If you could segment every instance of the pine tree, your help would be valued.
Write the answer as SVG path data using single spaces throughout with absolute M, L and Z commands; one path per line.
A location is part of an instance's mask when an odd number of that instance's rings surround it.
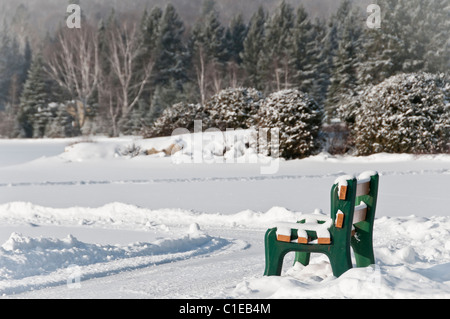
M 5 24 L 4 29 L 0 33 L 0 110 L 6 109 L 17 96 L 11 96 L 12 85 L 16 86 L 15 90 L 16 94 L 20 92 L 25 79 L 29 61 L 26 61 L 23 54 L 20 50 L 19 45 L 15 37 L 10 37 L 7 25 Z
M 246 81 L 244 82 L 247 86 L 262 90 L 264 86 L 260 65 L 262 52 L 265 39 L 265 33 L 266 13 L 261 5 L 251 18 L 248 29 L 248 32 L 243 43 L 243 50 L 240 55 L 242 61 L 242 65 L 245 71 Z
M 196 80 L 198 86 L 201 104 L 205 105 L 207 98 L 211 95 L 221 90 L 226 59 L 228 55 L 226 50 L 225 31 L 219 20 L 218 12 L 213 8 L 211 9 L 210 1 L 206 1 L 206 4 L 204 4 L 202 16 L 198 19 L 193 28 L 190 36 L 189 45 L 189 49 L 191 57 L 191 66 L 192 78 Z
M 311 39 L 308 45 L 310 61 L 305 67 L 306 70 L 310 72 L 312 79 L 307 83 L 311 85 L 306 92 L 310 94 L 319 105 L 323 107 L 325 102 L 331 75 L 330 68 L 330 60 L 327 54 L 328 45 L 325 45 L 326 34 L 326 24 L 321 20 L 317 18 L 315 22 L 312 26 L 311 35 Z
M 320 40 L 322 35 L 319 33 L 320 29 L 311 22 L 303 6 L 300 6 L 297 11 L 293 34 L 294 48 L 293 46 L 292 63 L 295 68 L 294 78 L 296 87 L 303 92 L 312 92 L 313 88 L 316 90 L 315 86 L 319 84 L 315 80 L 321 75 L 318 71 L 320 60 Z
M 292 86 L 293 68 L 292 62 L 293 42 L 294 12 L 292 7 L 283 0 L 267 24 L 265 43 L 261 63 L 266 81 L 265 92 L 277 90 L 286 89 Z
M 231 61 L 239 65 L 242 63 L 241 53 L 243 52 L 244 48 L 244 41 L 246 37 L 248 30 L 248 26 L 244 22 L 242 15 L 239 13 L 233 17 L 228 28 L 227 27 L 225 38 L 226 36 L 226 45 L 228 49 L 228 53 L 229 55 L 227 59 L 229 61 Z
M 181 90 L 182 84 L 186 79 L 185 54 L 186 49 L 184 45 L 182 37 L 185 30 L 183 21 L 180 18 L 173 5 L 168 4 L 160 21 L 159 33 L 159 37 L 156 45 L 158 49 L 157 55 L 156 70 L 157 74 L 156 79 L 156 85 L 166 85 L 172 81 L 176 82 L 179 89 Z
M 160 55 L 161 30 L 161 21 L 163 14 L 163 10 L 156 5 L 151 11 L 150 14 L 145 10 L 140 23 L 140 36 L 141 48 L 136 66 L 136 70 L 143 70 L 145 65 L 146 65 L 150 59 L 154 59 Z M 144 99 L 149 99 L 154 89 L 150 89 L 145 91 L 143 95 Z M 158 79 L 159 74 L 155 72 L 151 82 L 152 85 L 149 87 L 154 87 Z
M 407 49 L 410 39 L 416 36 L 413 34 L 405 34 L 407 28 L 410 28 L 411 20 L 407 17 L 411 14 L 407 11 L 412 9 L 409 5 L 410 1 L 405 2 L 394 0 L 381 0 L 379 3 L 381 10 L 381 29 L 375 29 L 365 28 L 362 37 L 362 49 L 360 53 L 360 61 L 358 67 L 358 79 L 361 84 L 378 84 L 387 78 L 404 70 L 406 60 L 415 54 Z M 409 26 L 404 25 L 406 22 Z
M 357 12 L 351 8 L 351 4 L 346 0 L 342 4 L 338 11 L 338 15 L 336 19 L 337 26 L 339 27 L 337 35 L 338 45 L 337 49 L 333 58 L 333 69 L 330 81 L 330 85 L 328 91 L 326 104 L 327 108 L 327 118 L 331 119 L 337 116 L 337 109 L 342 101 L 354 95 L 359 83 L 358 82 L 357 67 L 360 55 L 358 50 L 362 31 L 360 26 Z
M 144 15 L 145 22 L 141 23 L 144 25 L 143 38 L 143 51 L 141 57 L 144 62 L 150 59 L 156 60 L 151 83 L 151 91 L 143 96 L 144 100 L 151 101 L 147 108 L 141 108 L 144 113 L 142 117 L 146 119 L 146 122 L 150 123 L 161 113 L 163 109 L 177 102 L 183 93 L 184 85 L 188 79 L 187 70 L 187 49 L 183 41 L 184 25 L 173 5 L 168 4 L 163 12 L 156 6 L 152 11 L 148 17 Z
M 434 73 L 443 72 L 450 75 L 450 41 L 448 41 L 448 32 L 450 29 L 450 7 L 447 0 L 436 0 L 427 2 L 426 1 L 427 7 L 423 9 L 426 14 L 426 19 L 424 19 L 425 24 L 422 29 L 427 30 L 426 37 L 429 41 L 424 54 L 424 58 L 425 64 L 424 71 Z
M 18 118 L 18 121 L 22 131 L 21 135 L 24 137 L 43 137 L 46 132 L 46 127 L 51 119 L 52 115 L 48 105 L 49 101 L 48 86 L 48 81 L 45 75 L 43 58 L 38 53 L 35 57 L 30 68 L 27 81 L 25 83 L 23 92 L 21 96 L 21 100 Z

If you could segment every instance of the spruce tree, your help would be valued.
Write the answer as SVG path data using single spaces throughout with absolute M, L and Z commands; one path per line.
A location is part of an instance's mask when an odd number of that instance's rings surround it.
M 407 3 L 401 3 L 396 0 L 381 0 L 379 3 L 381 10 L 381 29 L 375 29 L 365 28 L 362 36 L 360 58 L 357 72 L 359 82 L 364 85 L 369 84 L 377 84 L 389 77 L 400 72 L 404 72 L 405 61 L 415 53 L 407 53 L 407 49 L 410 39 L 406 39 L 405 29 L 410 27 L 402 24 L 406 23 L 411 24 L 411 20 L 406 18 L 410 13 L 406 11 L 411 9 Z M 406 36 L 410 38 L 415 36 L 413 33 Z
M 156 6 L 151 10 L 150 14 L 145 10 L 141 20 L 140 27 L 141 28 L 140 33 L 141 49 L 139 53 L 138 61 L 136 65 L 136 70 L 143 70 L 145 66 L 150 59 L 155 59 L 159 54 L 161 33 L 160 30 L 160 26 L 163 13 L 163 10 Z M 152 88 L 158 80 L 158 73 L 153 73 L 156 74 L 152 77 L 151 86 Z M 150 96 L 153 90 L 146 90 L 143 96 L 148 99 Z
M 309 86 L 306 92 L 310 94 L 320 106 L 324 106 L 325 101 L 331 76 L 329 64 L 329 58 L 327 55 L 327 45 L 325 45 L 325 41 L 327 33 L 325 22 L 319 19 L 316 19 L 315 23 L 312 24 L 311 35 L 310 41 L 307 46 L 308 50 L 308 55 L 310 58 L 309 64 L 304 67 L 310 73 L 310 80 L 306 82 Z
M 300 6 L 297 11 L 293 34 L 293 45 L 294 43 L 292 58 L 293 59 L 292 63 L 295 68 L 294 81 L 295 79 L 295 87 L 304 92 L 311 92 L 315 84 L 315 78 L 321 75 L 317 73 L 319 67 L 320 47 L 318 40 L 320 39 L 319 29 L 314 26 L 310 20 L 303 6 Z
M 207 98 L 221 89 L 221 83 L 225 68 L 225 64 L 228 54 L 226 50 L 225 33 L 225 28 L 221 25 L 217 11 L 209 5 L 210 1 L 206 1 L 206 5 L 204 5 L 202 14 L 195 24 L 192 30 L 189 41 L 189 49 L 190 53 L 192 78 L 197 82 L 198 90 L 200 97 L 201 104 L 205 105 Z
M 49 101 L 49 94 L 48 81 L 45 75 L 44 64 L 42 56 L 38 53 L 35 57 L 30 68 L 27 79 L 25 83 L 23 93 L 22 91 L 18 120 L 21 130 L 21 135 L 28 138 L 35 137 L 43 137 L 46 132 L 46 125 L 50 122 L 52 115 L 48 105 Z
M 243 50 L 240 55 L 246 78 L 245 85 L 261 90 L 263 89 L 263 80 L 260 65 L 262 52 L 265 39 L 265 33 L 266 13 L 261 5 L 251 18 L 248 29 L 248 32 L 243 43 Z
M 183 84 L 188 80 L 187 69 L 187 54 L 185 45 L 183 39 L 183 35 L 185 30 L 183 22 L 176 11 L 174 5 L 168 4 L 159 20 L 159 26 L 154 25 L 159 15 L 158 10 L 151 15 L 149 29 L 153 29 L 153 35 L 150 39 L 154 42 L 154 46 L 153 59 L 155 59 L 155 65 L 153 86 L 154 86 L 151 109 L 163 109 L 177 102 L 180 98 L 183 92 Z M 158 106 L 153 103 L 159 102 Z
M 161 19 L 159 29 L 159 37 L 157 41 L 157 46 L 158 50 L 157 54 L 156 67 L 157 76 L 156 80 L 156 84 L 161 85 L 167 85 L 171 80 L 178 82 L 180 89 L 182 82 L 186 80 L 185 61 L 185 53 L 186 49 L 184 45 L 182 37 L 185 30 L 183 21 L 180 18 L 173 5 L 168 4 Z
M 427 6 L 424 10 L 424 13 L 426 13 L 425 26 L 423 26 L 427 33 L 426 37 L 429 41 L 428 45 L 424 54 L 424 58 L 425 64 L 424 71 L 435 73 L 444 72 L 442 73 L 450 74 L 450 42 L 448 38 L 450 27 L 450 8 L 448 0 L 435 0 L 433 1 L 426 2 Z
M 283 0 L 274 13 L 267 24 L 266 35 L 261 65 L 267 82 L 265 88 L 265 92 L 277 90 L 286 89 L 292 86 L 294 72 L 292 72 L 293 66 L 292 54 L 293 50 L 293 30 L 295 17 L 293 8 Z
M 248 30 L 248 26 L 244 22 L 242 15 L 239 13 L 233 17 L 228 28 L 227 27 L 225 38 L 226 36 L 226 45 L 228 49 L 228 53 L 229 55 L 227 59 L 229 61 L 231 61 L 239 65 L 242 63 L 241 53 L 243 52 L 244 48 L 244 40 L 246 37 Z
M 358 84 L 357 66 L 359 62 L 358 58 L 360 57 L 359 50 L 362 29 L 358 22 L 359 20 L 357 11 L 352 9 L 349 1 L 344 1 L 339 10 L 336 22 L 339 28 L 337 32 L 337 49 L 333 58 L 333 69 L 330 80 L 330 85 L 328 91 L 326 104 L 327 106 L 327 115 L 329 120 L 337 116 L 337 109 L 340 103 L 345 100 L 354 95 L 359 83 Z

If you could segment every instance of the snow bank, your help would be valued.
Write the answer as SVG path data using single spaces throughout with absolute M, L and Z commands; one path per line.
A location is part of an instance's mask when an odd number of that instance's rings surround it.
M 336 155 L 332 155 L 326 152 L 322 152 L 317 155 L 311 156 L 302 160 L 306 162 L 327 162 L 340 163 L 338 162 L 347 163 L 396 163 L 400 162 L 421 161 L 435 161 L 450 162 L 450 154 L 433 154 L 419 155 L 402 153 L 400 154 L 387 153 L 383 152 L 365 156 Z
M 36 288 L 63 284 L 66 281 L 74 279 L 66 272 L 77 272 L 84 280 L 140 268 L 187 259 L 214 252 L 232 244 L 229 240 L 210 236 L 201 231 L 198 225 L 193 224 L 185 235 L 177 238 L 161 239 L 154 242 L 138 242 L 123 246 L 119 245 L 108 245 L 92 244 L 81 242 L 71 235 L 64 239 L 48 238 L 32 238 L 13 232 L 10 237 L 0 248 L 0 294 L 16 293 Z
M 366 268 L 354 268 L 348 271 L 338 278 L 333 277 L 330 264 L 324 255 L 312 254 L 310 265 L 306 266 L 297 263 L 293 266 L 288 264 L 292 259 L 286 258 L 283 275 L 279 277 L 269 277 L 261 276 L 245 280 L 236 286 L 229 297 L 236 298 L 369 298 L 450 298 L 450 216 L 432 217 L 428 218 L 411 216 L 398 218 L 383 217 L 376 220 L 374 228 L 374 250 L 377 264 Z
M 201 160 L 205 162 L 212 162 L 235 161 L 239 158 L 242 163 L 257 162 L 258 158 L 267 159 L 268 157 L 261 154 L 257 154 L 257 138 L 256 131 L 238 129 L 240 130 L 230 130 L 225 132 L 217 131 L 208 131 L 189 134 L 184 134 L 158 138 L 146 139 L 138 137 L 131 137 L 113 138 L 109 139 L 94 137 L 88 140 L 81 140 L 77 142 L 73 142 L 65 148 L 65 152 L 56 157 L 60 159 L 71 162 L 77 162 L 106 160 L 129 159 L 137 156 L 150 158 L 167 157 L 163 150 L 167 150 L 174 145 L 178 145 L 181 150 L 172 154 L 176 162 L 190 163 L 197 158 L 194 156 L 200 156 Z M 152 151 L 149 156 L 148 151 Z
M 0 246 L 0 293 L 9 294 L 39 288 L 66 284 L 68 277 L 67 272 L 75 265 L 84 279 L 96 278 L 130 270 L 187 259 L 228 249 L 234 245 L 241 250 L 249 246 L 242 240 L 249 231 L 259 240 L 252 243 L 261 253 L 252 262 L 259 265 L 257 275 L 246 276 L 231 289 L 220 293 L 220 297 L 233 298 L 438 298 L 450 298 L 450 216 L 415 217 L 380 217 L 375 220 L 374 233 L 374 247 L 377 264 L 372 267 L 351 269 L 338 278 L 333 277 L 329 262 L 324 255 L 312 254 L 311 264 L 306 267 L 299 264 L 292 266 L 292 255 L 287 254 L 282 277 L 264 277 L 261 272 L 264 264 L 263 241 L 265 230 L 278 221 L 296 221 L 308 216 L 279 207 L 263 212 L 243 211 L 233 215 L 207 214 L 182 210 L 152 210 L 116 203 L 97 208 L 87 208 L 53 209 L 20 202 L 0 206 L 0 222 L 9 224 L 28 223 L 56 225 L 81 225 L 85 227 L 95 227 L 123 229 L 157 229 L 163 233 L 165 229 L 173 229 L 178 236 L 150 242 L 140 242 L 123 245 L 91 244 L 83 242 L 72 236 L 60 239 L 48 237 L 29 237 L 14 233 Z M 226 229 L 237 239 L 231 240 L 212 235 L 217 228 Z M 234 265 L 233 254 L 227 265 Z M 236 268 L 241 264 L 237 259 Z
M 87 225 L 100 227 L 142 230 L 151 229 L 164 230 L 172 227 L 187 226 L 197 222 L 200 226 L 217 227 L 237 227 L 258 228 L 265 227 L 278 221 L 297 220 L 303 215 L 299 212 L 294 212 L 282 207 L 275 207 L 266 212 L 256 212 L 249 210 L 230 215 L 222 214 L 211 214 L 179 209 L 166 209 L 152 210 L 122 203 L 113 203 L 97 208 L 76 207 L 66 208 L 49 208 L 22 202 L 14 202 L 0 205 L 0 221 L 6 224 L 73 225 Z
M 83 266 L 114 261 L 124 259 L 149 256 L 165 256 L 183 253 L 186 258 L 212 251 L 229 244 L 226 240 L 211 237 L 202 233 L 197 229 L 191 230 L 189 233 L 181 237 L 173 239 L 162 239 L 153 243 L 141 242 L 130 244 L 126 246 L 90 244 L 81 242 L 71 235 L 64 239 L 48 238 L 30 238 L 14 232 L 10 237 L 0 248 L 0 281 L 10 279 L 16 279 L 49 273 L 61 268 L 66 268 L 72 265 Z

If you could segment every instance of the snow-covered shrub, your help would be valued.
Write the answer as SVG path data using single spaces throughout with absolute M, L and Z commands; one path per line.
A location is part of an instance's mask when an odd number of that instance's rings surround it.
M 280 156 L 287 159 L 296 158 L 301 158 L 309 156 L 316 152 L 320 147 L 320 143 L 318 137 L 323 115 L 323 109 L 307 94 L 297 90 L 283 90 L 272 94 L 266 98 L 259 111 L 259 127 L 269 129 L 279 129 L 279 148 Z M 269 150 L 274 146 L 270 146 L 272 138 L 268 137 Z
M 142 148 L 134 143 L 133 144 L 122 147 L 124 148 L 119 148 L 117 151 L 121 156 L 133 158 L 134 157 L 141 155 L 143 152 Z
M 175 129 L 186 129 L 193 132 L 194 126 L 194 120 L 203 120 L 203 108 L 198 104 L 191 104 L 180 102 L 170 107 L 166 108 L 153 124 L 152 126 L 145 128 L 143 134 L 145 138 L 168 136 L 171 136 Z
M 415 74 L 402 74 L 394 76 L 375 86 L 369 87 L 360 95 L 357 108 L 353 110 L 355 122 L 353 128 L 357 152 L 361 155 L 366 155 L 380 152 L 397 153 L 412 153 L 425 154 L 445 152 L 449 152 L 450 130 L 450 81 L 445 76 L 425 73 L 417 73 Z
M 221 91 L 209 99 L 204 108 L 205 115 L 204 122 L 204 127 L 209 128 L 217 128 L 224 131 L 228 128 L 239 128 L 246 129 L 255 126 L 257 121 L 258 110 L 263 99 L 262 93 L 252 88 L 229 88 Z

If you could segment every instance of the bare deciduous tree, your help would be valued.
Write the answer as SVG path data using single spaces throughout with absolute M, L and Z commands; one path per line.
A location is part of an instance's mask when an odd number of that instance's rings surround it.
M 114 26 L 108 33 L 108 61 L 111 68 L 111 73 L 108 81 L 106 80 L 108 76 L 104 74 L 102 78 L 102 91 L 109 96 L 109 111 L 113 124 L 113 134 L 118 135 L 118 120 L 127 116 L 137 104 L 152 73 L 155 58 L 151 57 L 144 61 L 141 69 L 137 69 L 142 43 L 139 38 L 136 25 L 124 23 L 121 25 Z M 112 81 L 114 84 L 107 84 Z
M 81 130 L 85 122 L 87 113 L 87 105 L 88 101 L 93 95 L 97 87 L 99 78 L 98 47 L 97 35 L 94 29 L 88 26 L 78 29 L 61 29 L 57 37 L 58 41 L 55 47 L 48 58 L 48 73 L 59 85 L 67 90 L 72 96 L 80 101 L 82 106 L 75 109 L 75 118 L 78 126 Z

